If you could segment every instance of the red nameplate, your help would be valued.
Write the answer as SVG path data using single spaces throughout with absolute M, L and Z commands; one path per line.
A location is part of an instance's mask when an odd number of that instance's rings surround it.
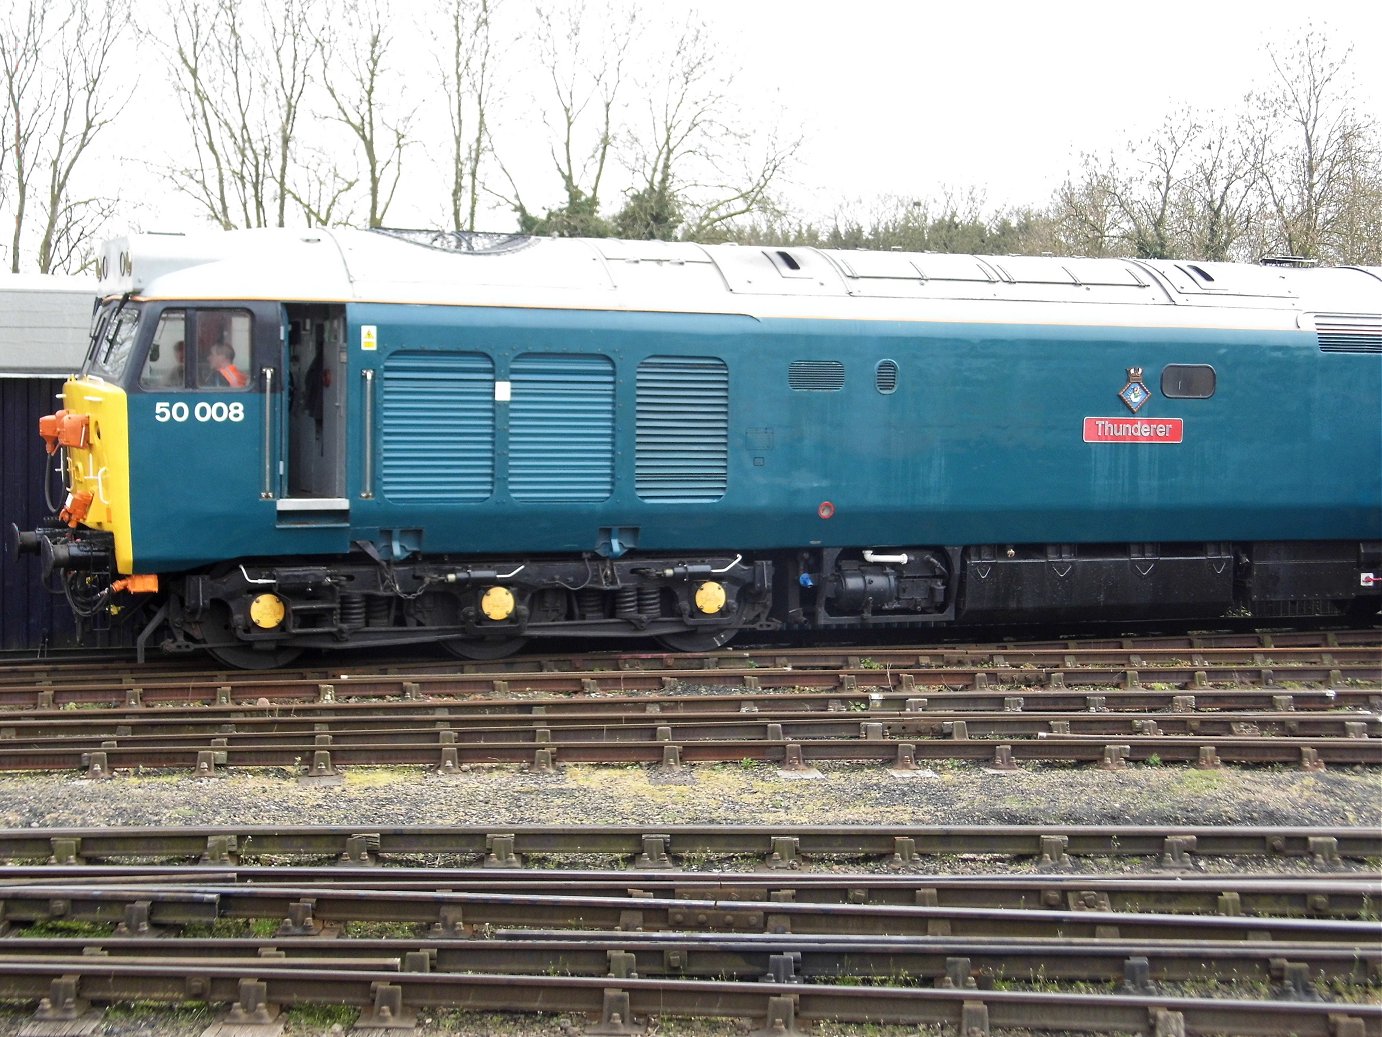
M 1178 418 L 1147 418 L 1085 417 L 1083 425 L 1083 438 L 1085 442 L 1114 443 L 1181 443 L 1183 438 L 1183 420 Z

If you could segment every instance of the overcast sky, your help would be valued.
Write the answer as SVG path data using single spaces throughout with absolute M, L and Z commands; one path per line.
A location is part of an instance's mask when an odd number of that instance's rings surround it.
M 988 212 L 1005 206 L 1043 205 L 1085 152 L 1104 153 L 1155 130 L 1167 115 L 1188 105 L 1200 112 L 1241 111 L 1247 91 L 1269 85 L 1273 74 L 1266 47 L 1288 53 L 1312 25 L 1338 55 L 1352 45 L 1348 67 L 1359 109 L 1382 121 L 1382 2 L 1335 0 L 1205 0 L 1184 4 L 1117 4 L 1092 0 L 993 0 L 968 4 L 927 0 L 669 0 L 644 12 L 667 23 L 698 11 L 722 42 L 726 67 L 738 67 L 737 90 L 745 105 L 802 132 L 803 144 L 784 195 L 793 212 L 816 221 L 883 195 L 935 200 L 945 189 L 982 191 Z M 162 149 L 184 152 L 188 141 L 158 54 L 145 49 L 134 120 L 124 119 L 121 144 L 137 157 L 126 163 L 128 204 L 125 218 L 142 229 L 188 229 L 199 221 L 186 201 L 146 172 Z M 536 57 L 522 41 L 504 56 L 506 105 L 497 132 L 530 208 L 540 211 L 561 201 L 529 95 L 545 83 Z M 426 153 L 426 132 L 386 222 L 396 226 L 436 225 L 445 213 L 444 189 Z M 427 88 L 433 59 L 422 52 L 408 57 L 409 72 Z M 513 214 L 496 205 L 485 217 L 486 229 L 511 230 Z M 621 185 L 602 193 L 606 214 L 622 204 Z M 420 10 L 420 0 L 395 0 L 399 12 Z M 532 0 L 509 0 L 510 12 L 530 10 Z M 144 13 L 159 11 L 162 0 L 138 0 Z
M 828 210 L 831 196 L 934 193 L 939 185 L 986 187 L 990 205 L 1043 203 L 1085 151 L 1103 151 L 1155 129 L 1167 113 L 1189 104 L 1198 110 L 1239 109 L 1244 93 L 1273 74 L 1265 47 L 1287 53 L 1312 24 L 1341 53 L 1352 44 L 1351 69 L 1360 106 L 1382 120 L 1382 3 L 1367 1 L 1198 0 L 1193 3 L 1119 3 L 1090 0 L 961 3 L 926 0 L 793 0 L 699 0 L 697 6 L 713 24 L 734 26 L 727 38 L 742 51 L 743 78 L 763 91 L 779 90 L 785 110 L 800 119 L 807 141 L 794 178 Z

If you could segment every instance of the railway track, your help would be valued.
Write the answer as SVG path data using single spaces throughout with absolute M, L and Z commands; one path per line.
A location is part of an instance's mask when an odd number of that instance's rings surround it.
M 1375 826 L 889 825 L 658 824 L 649 823 L 439 826 L 233 824 L 179 827 L 42 827 L 0 831 L 0 998 L 38 1002 L 35 1022 L 60 1029 L 89 1024 L 102 1003 L 220 1003 L 228 1025 L 271 1027 L 281 1010 L 307 1001 L 355 1006 L 360 1027 L 393 1027 L 443 1007 L 589 1016 L 588 1033 L 639 1033 L 647 1016 L 746 1017 L 759 1032 L 790 1037 L 811 1021 L 934 1026 L 970 1037 L 1002 1028 L 1179 1036 L 1187 1032 L 1382 1037 L 1381 831 Z M 795 771 L 838 761 L 873 761 L 901 783 L 934 760 L 968 760 L 994 770 L 1035 762 L 1374 767 L 1382 762 L 1382 642 L 1374 631 L 963 646 L 532 658 L 482 664 L 313 669 L 267 675 L 149 667 L 134 671 L 0 667 L 0 770 L 52 770 L 96 776 L 164 767 L 212 777 L 230 768 L 271 767 L 319 784 L 342 781 L 339 769 L 384 764 L 438 772 L 437 789 L 469 788 L 444 776 L 483 764 L 641 763 L 672 767 L 699 762 L 761 760 Z M 977 860 L 1005 874 L 966 874 Z
M 154 663 L 139 667 L 108 662 L 96 663 L 40 661 L 0 663 L 0 704 L 37 685 L 75 696 L 82 687 L 239 687 L 254 688 L 271 695 L 286 695 L 299 686 L 389 678 L 384 686 L 394 688 L 412 676 L 430 691 L 445 690 L 448 679 L 480 677 L 479 685 L 505 675 L 539 681 L 554 689 L 582 690 L 580 684 L 558 679 L 557 674 L 609 681 L 608 674 L 658 674 L 723 670 L 850 673 L 888 684 L 890 674 L 925 671 L 935 686 L 969 686 L 977 673 L 1025 680 L 1031 676 L 1008 671 L 1037 670 L 1045 677 L 1077 670 L 1082 683 L 1107 684 L 1110 674 L 1155 668 L 1166 683 L 1193 682 L 1197 670 L 1217 670 L 1237 680 L 1273 681 L 1275 666 L 1293 669 L 1292 680 L 1325 679 L 1335 667 L 1376 665 L 1382 633 L 1375 629 L 1344 631 L 1112 639 L 988 644 L 953 644 L 920 649 L 879 646 L 836 649 L 771 647 L 697 654 L 629 652 L 601 652 L 562 656 L 522 656 L 486 662 L 420 660 L 277 670 L 270 676 L 239 671 L 206 670 L 183 664 Z
M 784 1035 L 808 1019 L 958 1026 L 967 1036 L 1004 1024 L 1039 1030 L 1096 1029 L 1165 1037 L 1206 1027 L 1220 1033 L 1370 1035 L 1382 1028 L 1382 1010 L 1375 1004 L 1324 1001 L 1319 991 L 1375 989 L 1382 977 L 1382 949 L 1372 905 L 1382 890 L 1378 877 L 1221 875 L 1185 881 L 1151 873 L 1117 876 L 967 876 L 782 873 L 733 875 L 675 872 L 551 872 L 339 866 L 323 870 L 267 865 L 235 869 L 125 865 L 23 867 L 8 876 L 0 891 L 8 934 L 0 954 L 0 994 L 40 1000 L 39 1020 L 76 1023 L 100 1001 L 225 1003 L 231 1023 L 267 1025 L 283 1005 L 310 999 L 358 1006 L 360 1027 L 403 1025 L 430 1006 L 587 1013 L 601 1021 L 588 1032 L 640 1032 L 639 1015 L 746 1016 Z M 1185 996 L 1178 988 L 1212 989 L 1217 996 Z M 253 933 L 266 919 L 280 923 L 272 934 Z M 69 928 L 62 936 L 43 930 L 56 921 Z M 305 843 L 337 833 L 298 833 Z M 501 984 L 509 1000 L 492 1000 Z
M 794 869 L 807 860 L 864 858 L 904 866 L 928 856 L 971 855 L 1030 858 L 1057 867 L 1072 857 L 1153 858 L 1186 868 L 1195 857 L 1301 859 L 1322 865 L 1382 858 L 1382 830 L 1365 827 L 1182 826 L 1052 825 L 915 826 L 800 826 L 769 828 L 748 825 L 548 826 L 272 826 L 57 828 L 0 830 L 0 861 L 74 863 L 171 860 L 223 865 L 251 858 L 301 858 L 362 863 L 459 858 L 497 867 L 518 867 L 534 856 L 546 864 L 588 854 L 632 862 L 637 867 L 667 867 L 688 857 L 755 858 L 768 870 Z
M 889 645 L 822 647 L 751 646 L 706 653 L 681 653 L 637 651 L 583 651 L 578 654 L 523 654 L 495 661 L 468 661 L 452 657 L 382 657 L 376 652 L 346 652 L 317 666 L 282 668 L 274 673 L 292 680 L 326 681 L 355 672 L 391 674 L 524 673 L 550 671 L 601 672 L 611 670 L 760 667 L 793 664 L 809 668 L 851 668 L 866 660 L 875 663 L 927 664 L 927 660 L 1002 655 L 1019 665 L 1056 653 L 1108 653 L 1112 660 L 1132 651 L 1150 659 L 1184 659 L 1195 653 L 1236 653 L 1241 660 L 1262 649 L 1322 650 L 1375 647 L 1381 635 L 1377 627 L 1346 629 L 1207 632 L 1178 635 L 1129 636 L 971 643 L 945 642 L 930 646 L 901 648 Z M 106 682 L 112 673 L 133 669 L 133 653 L 75 650 L 36 658 L 11 652 L 0 653 L 0 684 L 41 679 Z M 202 667 L 202 659 L 155 658 L 137 669 L 149 679 L 211 681 L 246 675 L 242 671 Z
M 639 1020 L 651 1017 L 746 1018 L 762 1023 L 756 1033 L 794 1035 L 799 1021 L 942 1026 L 966 1037 L 984 1037 L 992 1027 L 1017 1027 L 1036 1032 L 1100 1032 L 1170 1037 L 1190 1033 L 1232 1034 L 1253 1037 L 1373 1037 L 1382 1032 L 1382 1006 L 1302 1000 L 1209 998 L 1139 993 L 1088 993 L 778 982 L 742 982 L 599 976 L 466 975 L 423 971 L 294 968 L 275 958 L 272 964 L 204 966 L 177 961 L 140 965 L 98 956 L 83 960 L 0 963 L 0 991 L 9 997 L 44 1001 L 40 1021 L 80 1020 L 93 1002 L 211 1002 L 231 1005 L 228 1022 L 235 1027 L 271 1024 L 281 1006 L 309 1002 L 357 1006 L 361 1029 L 411 1026 L 419 1008 L 459 1008 L 472 1011 L 571 1012 L 599 1019 L 586 1033 L 643 1033 Z
M 0 718 L 0 770 L 80 770 L 94 778 L 133 768 L 185 768 L 207 776 L 223 767 L 305 768 L 307 778 L 336 777 L 336 767 L 380 764 L 453 770 L 476 764 L 526 764 L 543 769 L 559 762 L 666 764 L 759 760 L 798 770 L 823 761 L 870 761 L 909 771 L 921 760 L 959 759 L 1009 768 L 1023 761 L 1095 763 L 1115 768 L 1129 762 L 1317 766 L 1381 764 L 1382 661 L 1373 631 L 1300 637 L 1260 636 L 1251 645 L 1174 641 L 949 647 L 936 653 L 880 649 L 871 657 L 805 650 L 759 658 L 731 652 L 704 656 L 696 669 L 665 669 L 672 656 L 604 656 L 579 661 L 581 670 L 554 659 L 533 660 L 541 669 L 447 675 L 334 673 L 331 683 L 299 675 L 213 677 L 140 671 L 93 678 L 64 671 L 29 672 L 24 683 L 0 686 L 0 699 L 14 716 Z

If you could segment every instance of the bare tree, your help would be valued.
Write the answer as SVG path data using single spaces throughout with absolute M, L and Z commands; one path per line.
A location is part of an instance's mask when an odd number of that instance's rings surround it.
M 6 194 L 12 194 L 14 227 L 10 243 L 10 268 L 19 272 L 28 242 L 33 241 L 37 268 L 44 273 L 81 266 L 89 258 L 87 242 L 113 210 L 113 199 L 99 194 L 77 194 L 78 168 L 103 130 L 117 117 L 129 96 L 114 92 L 105 78 L 129 24 L 128 0 L 107 0 L 50 5 L 36 0 L 14 6 L 0 25 L 0 61 L 3 65 Z M 30 223 L 31 203 L 36 207 L 37 223 Z
M 359 182 L 359 177 L 342 172 L 336 158 L 327 150 L 314 146 L 301 146 L 296 150 L 293 182 L 287 188 L 289 196 L 300 209 L 309 226 L 329 226 L 349 224 L 350 200 Z
M 1231 130 L 1222 124 L 1209 124 L 1200 135 L 1187 186 L 1193 204 L 1188 219 L 1189 246 L 1188 254 L 1209 260 L 1223 261 L 1248 257 L 1240 254 L 1240 247 L 1247 239 L 1254 225 L 1258 225 L 1257 178 L 1250 141 L 1245 134 Z
M 1286 54 L 1267 50 L 1276 75 L 1273 89 L 1256 95 L 1256 170 L 1274 220 L 1277 242 L 1288 253 L 1314 259 L 1342 259 L 1338 239 L 1340 231 L 1358 222 L 1349 212 L 1356 200 L 1350 189 L 1359 181 L 1359 171 L 1376 162 L 1375 126 L 1360 116 L 1353 101 L 1347 67 L 1351 47 L 1339 54 L 1322 35 L 1308 31 L 1294 50 Z
M 1113 176 L 1100 161 L 1085 154 L 1079 177 L 1067 179 L 1057 190 L 1051 206 L 1051 214 L 1054 225 L 1053 251 L 1059 254 L 1096 257 L 1110 256 L 1118 252 L 1121 235 Z
M 537 10 L 536 48 L 551 89 L 545 101 L 539 100 L 550 141 L 549 153 L 566 201 L 539 217 L 524 202 L 512 173 L 502 161 L 499 165 L 509 184 L 512 194 L 501 198 L 518 212 L 520 230 L 566 236 L 607 236 L 613 227 L 599 215 L 600 193 L 623 117 L 624 96 L 631 53 L 639 31 L 638 17 L 632 8 L 606 8 L 609 22 L 598 24 L 583 0 L 567 0 L 563 7 L 543 6 Z
M 73 178 L 82 159 L 98 135 L 118 116 L 131 95 L 115 96 L 105 82 L 129 22 L 129 6 L 125 0 L 106 0 L 101 4 L 78 3 L 58 36 L 63 58 L 57 63 L 53 122 L 48 131 L 44 161 L 47 174 L 47 195 L 44 203 L 45 217 L 38 245 L 38 268 L 44 273 L 72 267 L 85 243 L 114 212 L 115 201 L 107 196 L 73 197 Z
M 223 227 L 285 226 L 295 167 L 293 156 L 317 43 L 308 28 L 319 16 L 317 0 L 259 0 L 254 10 L 246 12 L 240 0 L 188 0 L 168 7 L 167 22 L 171 29 L 170 55 L 175 89 L 181 100 L 192 139 L 191 160 L 170 169 L 170 181 Z
M 721 56 L 723 49 L 704 22 L 688 18 L 665 53 L 652 56 L 651 74 L 639 91 L 647 98 L 645 110 L 626 135 L 625 158 L 636 180 L 617 222 L 622 235 L 634 237 L 671 238 L 677 234 L 694 239 L 722 236 L 724 225 L 746 216 L 774 217 L 770 193 L 799 149 L 800 137 L 773 131 L 759 137 L 749 131 L 745 114 L 735 100 L 735 70 L 726 67 Z
M 1133 151 L 1136 173 L 1124 178 L 1114 172 L 1111 179 L 1112 199 L 1121 217 L 1124 237 L 1133 255 L 1142 258 L 1181 258 L 1184 254 L 1184 238 L 1177 224 L 1177 214 L 1184 209 L 1188 180 L 1187 153 L 1202 129 L 1188 111 L 1165 118 L 1160 131 Z
M 495 94 L 495 64 L 494 43 L 496 18 L 500 14 L 504 0 L 437 0 L 437 14 L 445 27 L 444 33 L 432 32 L 442 92 L 445 98 L 450 130 L 448 154 L 449 220 L 452 230 L 474 230 L 479 203 L 481 165 L 490 150 L 489 117 Z
M 331 116 L 355 138 L 360 150 L 368 200 L 368 227 L 381 227 L 400 183 L 405 152 L 410 143 L 410 123 L 413 112 L 405 108 L 400 97 L 391 104 L 387 94 L 388 85 L 402 78 L 391 64 L 395 54 L 394 16 L 388 0 L 347 0 L 341 16 L 330 20 L 317 34 L 323 86 L 330 100 Z
M 781 214 L 771 192 L 781 181 L 800 148 L 802 138 L 798 134 L 786 138 L 774 133 L 766 138 L 763 146 L 756 156 L 746 156 L 740 167 L 739 175 L 733 180 L 710 180 L 688 185 L 688 194 L 693 197 L 681 236 L 691 240 L 707 240 L 723 236 L 726 225 L 747 216 L 761 214 L 770 217 Z M 697 202 L 693 199 L 699 193 L 705 200 Z
M 10 248 L 11 271 L 20 271 L 24 227 L 34 167 L 39 163 L 38 150 L 52 120 L 53 87 L 45 78 L 42 56 L 52 45 L 53 30 L 46 3 L 32 1 L 14 8 L 0 29 L 0 51 L 6 95 L 6 178 L 13 194 L 14 228 Z
M 1337 263 L 1382 265 L 1382 145 L 1374 127 L 1373 132 L 1352 151 L 1345 169 L 1345 194 L 1348 199 L 1333 227 L 1331 237 Z
M 1125 157 L 1084 155 L 1080 179 L 1069 181 L 1057 192 L 1054 207 L 1072 252 L 1086 255 L 1129 254 L 1142 258 L 1176 258 L 1186 254 L 1189 224 L 1193 221 L 1194 200 L 1191 164 L 1192 148 L 1204 129 L 1188 111 L 1167 116 L 1158 132 L 1127 148 Z
M 1122 253 L 1144 258 L 1198 258 L 1224 260 L 1239 258 L 1258 214 L 1255 192 L 1256 175 L 1246 134 L 1186 110 L 1168 116 L 1158 131 L 1128 148 L 1125 158 L 1084 156 L 1079 177 L 1068 180 L 1057 193 L 1048 212 L 1060 229 L 1058 251 L 1095 256 Z

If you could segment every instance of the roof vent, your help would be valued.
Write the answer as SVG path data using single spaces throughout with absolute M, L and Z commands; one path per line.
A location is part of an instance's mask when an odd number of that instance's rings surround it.
M 1318 264 L 1316 260 L 1294 255 L 1272 255 L 1260 257 L 1259 265 L 1277 267 L 1300 268 L 1314 267 Z

